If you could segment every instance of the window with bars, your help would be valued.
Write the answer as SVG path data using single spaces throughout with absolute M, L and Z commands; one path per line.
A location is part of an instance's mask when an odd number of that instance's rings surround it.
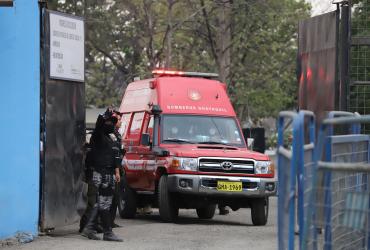
M 351 40 L 352 40 L 350 56 L 350 80 L 348 110 L 352 112 L 357 112 L 361 114 L 370 114 L 370 1 L 364 0 L 352 7 L 351 26 Z M 370 125 L 363 125 L 362 129 L 364 133 L 370 134 Z
M 352 112 L 357 112 L 362 115 L 366 114 L 370 114 L 370 84 L 354 84 L 350 86 L 349 111 Z M 368 124 L 366 125 L 362 125 L 362 129 L 363 133 L 370 134 L 370 125 Z
M 352 45 L 351 50 L 351 64 L 350 69 L 351 81 L 355 83 L 362 84 L 370 83 L 370 45 Z

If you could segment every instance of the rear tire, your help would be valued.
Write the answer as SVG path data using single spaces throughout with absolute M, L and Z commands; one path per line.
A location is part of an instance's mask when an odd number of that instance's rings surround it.
M 122 180 L 120 185 L 120 189 L 121 189 L 119 193 L 118 207 L 119 213 L 121 218 L 125 218 L 127 219 L 134 218 L 136 214 L 137 201 L 136 192 L 128 186 L 126 181 Z
M 158 186 L 158 204 L 159 212 L 161 219 L 165 222 L 173 222 L 177 219 L 179 210 L 179 208 L 175 206 L 173 199 L 173 194 L 170 193 L 168 189 L 168 179 L 167 175 L 162 175 L 160 178 Z
M 196 210 L 197 214 L 200 219 L 212 219 L 214 216 L 216 208 L 216 206 L 215 204 L 211 204 L 204 207 L 198 208 Z
M 253 200 L 251 206 L 251 214 L 253 225 L 258 226 L 266 225 L 268 217 L 269 207 L 269 198 L 267 197 L 265 198 L 258 198 Z

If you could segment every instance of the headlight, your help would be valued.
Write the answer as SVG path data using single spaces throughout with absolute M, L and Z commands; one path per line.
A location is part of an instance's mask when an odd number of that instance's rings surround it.
M 256 161 L 255 164 L 255 173 L 258 174 L 273 174 L 274 172 L 274 164 L 270 161 Z
M 198 162 L 197 158 L 182 158 L 177 157 L 173 158 L 171 166 L 175 168 L 177 168 L 182 170 L 193 171 L 197 171 L 198 169 Z

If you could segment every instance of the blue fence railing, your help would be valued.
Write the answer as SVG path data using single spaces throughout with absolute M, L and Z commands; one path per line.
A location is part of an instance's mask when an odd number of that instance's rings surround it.
M 279 117 L 278 132 L 278 147 L 277 151 L 278 159 L 278 190 L 279 194 L 278 205 L 278 227 L 279 249 L 293 249 L 294 245 L 295 231 L 299 230 L 300 225 L 304 223 L 304 210 L 305 191 L 304 187 L 307 180 L 307 173 L 309 164 L 304 163 L 306 156 L 310 154 L 308 158 L 313 159 L 313 151 L 315 139 L 315 118 L 313 113 L 309 111 L 300 111 L 299 113 L 291 112 L 281 112 Z M 290 128 L 292 132 L 291 144 L 287 144 L 284 138 L 284 131 Z M 308 140 L 305 144 L 305 133 L 306 129 L 308 134 Z M 297 209 L 298 211 L 298 220 L 297 217 Z
M 278 132 L 278 147 L 277 151 L 278 161 L 278 244 L 280 249 L 369 249 L 370 207 L 369 199 L 370 195 L 370 164 L 370 136 L 360 134 L 360 124 L 370 123 L 370 116 L 361 116 L 352 113 L 335 111 L 330 112 L 317 133 L 315 129 L 315 117 L 313 113 L 308 111 L 300 111 L 299 113 L 291 112 L 281 112 L 279 117 Z M 287 145 L 284 140 L 284 132 L 288 129 L 292 130 L 291 145 Z

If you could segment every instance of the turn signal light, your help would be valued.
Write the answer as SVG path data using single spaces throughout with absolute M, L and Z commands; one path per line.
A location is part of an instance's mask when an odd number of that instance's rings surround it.
M 269 173 L 275 175 L 275 166 L 273 162 L 271 162 L 270 169 Z
M 179 159 L 173 159 L 171 165 L 171 167 L 175 168 L 179 168 L 181 164 Z

